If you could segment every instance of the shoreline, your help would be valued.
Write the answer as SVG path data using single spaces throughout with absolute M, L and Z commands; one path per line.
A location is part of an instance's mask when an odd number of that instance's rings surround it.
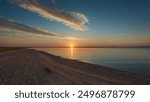
M 81 61 L 63 58 L 50 54 L 47 53 L 43 51 L 39 51 L 31 49 L 21 49 L 17 50 L 13 50 L 2 52 L 0 52 L 0 84 L 3 85 L 86 85 L 135 85 L 141 85 L 145 84 L 146 85 L 150 84 L 150 78 L 149 76 L 145 76 L 139 75 L 124 71 L 122 71 L 115 69 L 109 68 L 102 66 L 85 62 L 81 62 Z

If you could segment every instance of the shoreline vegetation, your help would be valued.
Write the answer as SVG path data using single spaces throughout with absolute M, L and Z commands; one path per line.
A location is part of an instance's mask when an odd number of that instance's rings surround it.
M 39 51 L 32 49 L 20 48 L 8 47 L 10 48 L 5 47 L 1 47 L 0 50 L 0 84 L 3 85 L 86 85 L 137 85 L 145 85 L 143 84 L 149 85 L 150 83 L 150 78 L 149 76 L 145 76 L 139 75 L 124 71 L 122 71 L 115 69 L 109 68 L 102 66 L 88 63 L 82 62 L 75 60 L 63 58 L 41 51 Z

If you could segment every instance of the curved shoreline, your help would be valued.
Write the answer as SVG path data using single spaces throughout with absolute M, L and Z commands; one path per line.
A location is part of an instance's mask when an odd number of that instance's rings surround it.
M 150 83 L 150 77 L 149 77 L 138 75 L 131 73 L 110 68 L 98 65 L 82 62 L 75 60 L 67 59 L 52 55 L 42 51 L 39 51 L 31 49 L 18 49 L 20 50 L 15 50 L 3 52 L 0 52 L 0 84 L 3 85 L 55 85 L 103 85 L 142 85 L 144 84 L 149 85 Z

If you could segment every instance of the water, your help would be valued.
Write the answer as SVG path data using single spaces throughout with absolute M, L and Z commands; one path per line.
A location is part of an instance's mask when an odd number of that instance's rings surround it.
M 66 58 L 80 60 L 80 61 L 89 62 L 95 64 L 96 64 L 113 68 L 117 69 L 131 72 L 139 74 L 146 75 L 150 76 L 150 48 L 35 48 L 38 50 L 44 51 L 48 53 L 49 53 Z

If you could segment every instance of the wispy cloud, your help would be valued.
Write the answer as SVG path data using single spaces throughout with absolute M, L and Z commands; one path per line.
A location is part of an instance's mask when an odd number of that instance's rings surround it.
M 33 34 L 47 35 L 50 36 L 58 36 L 59 38 L 59 35 L 52 33 L 46 30 L 41 29 L 29 26 L 22 24 L 10 19 L 5 19 L 7 18 L 0 17 L 0 28 L 1 30 L 14 31 L 26 33 Z
M 61 39 L 65 39 L 72 40 L 72 39 L 76 40 L 80 40 L 79 38 L 71 37 L 62 36 L 61 34 L 58 34 L 51 32 L 48 31 L 40 28 L 36 28 L 31 26 L 28 26 L 24 24 L 19 23 L 11 19 L 3 18 L 5 17 L 0 17 L 0 32 L 1 30 L 0 34 L 2 32 L 7 32 L 7 34 L 10 33 L 21 34 L 26 35 L 26 34 L 41 35 L 46 35 L 52 37 L 58 38 Z
M 53 8 L 48 7 L 45 5 L 39 2 L 39 0 L 13 0 L 13 3 L 23 8 L 38 14 L 43 17 L 47 19 L 54 20 L 58 22 L 60 22 L 73 29 L 81 31 L 87 31 L 87 29 L 85 25 L 90 21 L 88 19 L 84 14 L 76 12 L 71 12 L 63 10 L 61 10 Z

